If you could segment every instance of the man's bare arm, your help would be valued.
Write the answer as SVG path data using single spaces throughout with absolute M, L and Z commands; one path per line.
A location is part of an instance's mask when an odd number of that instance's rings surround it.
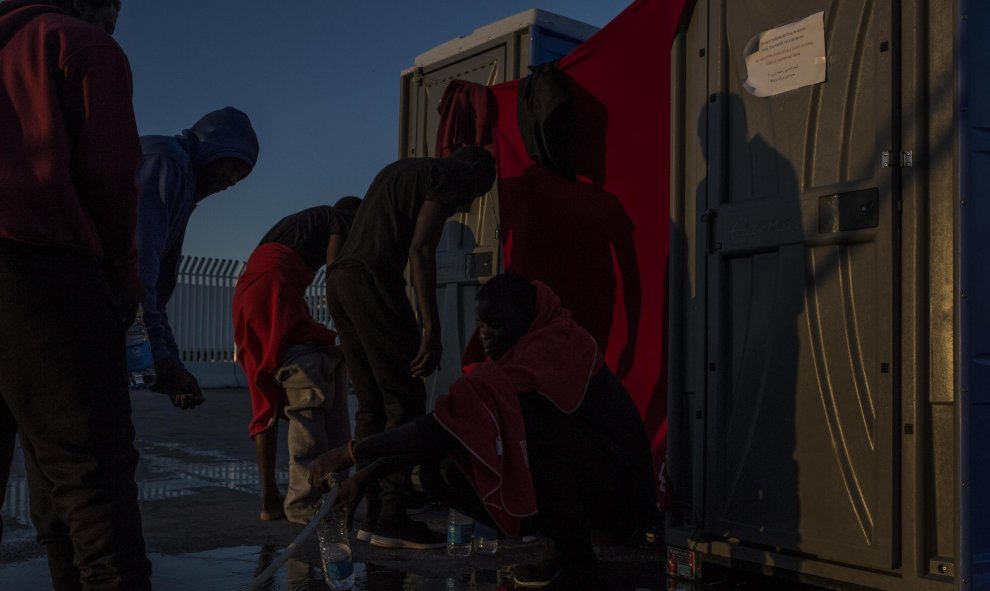
M 452 213 L 451 207 L 427 200 L 420 209 L 412 239 L 409 256 L 411 277 L 423 327 L 420 349 L 410 365 L 412 376 L 418 378 L 427 378 L 438 366 L 442 354 L 440 322 L 436 299 L 436 251 L 446 220 Z
M 336 259 L 344 243 L 345 236 L 341 234 L 331 234 L 328 244 L 326 254 L 326 270 L 329 274 L 330 268 Z M 325 281 L 326 289 L 329 290 L 330 281 Z M 329 291 L 327 291 L 327 296 L 329 302 Z

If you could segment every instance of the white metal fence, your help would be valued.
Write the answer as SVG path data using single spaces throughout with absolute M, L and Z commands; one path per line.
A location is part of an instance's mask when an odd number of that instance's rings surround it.
M 246 265 L 243 261 L 205 257 L 183 257 L 180 263 L 178 281 L 167 310 L 170 324 L 184 364 L 195 375 L 203 387 L 246 387 L 246 382 L 237 360 L 233 339 L 232 300 L 237 280 Z M 325 270 L 321 269 L 306 292 L 311 314 L 317 321 L 332 326 L 325 298 Z

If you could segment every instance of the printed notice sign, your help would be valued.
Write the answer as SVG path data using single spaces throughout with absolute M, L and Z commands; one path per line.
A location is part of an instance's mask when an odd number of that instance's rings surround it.
M 825 81 L 827 63 L 824 32 L 824 13 L 820 12 L 802 20 L 762 32 L 750 41 L 744 52 L 748 78 L 743 85 L 746 90 L 757 97 L 767 97 Z

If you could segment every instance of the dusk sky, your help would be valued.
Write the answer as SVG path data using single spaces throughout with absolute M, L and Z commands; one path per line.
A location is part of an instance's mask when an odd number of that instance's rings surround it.
M 448 40 L 471 33 L 476 28 L 534 7 L 601 27 L 629 5 L 632 0 L 442 0 L 295 0 L 291 2 L 215 0 L 125 0 L 115 36 L 129 57 L 134 77 L 134 104 L 140 133 L 174 135 L 210 111 L 230 104 L 248 113 L 262 144 L 259 161 L 251 175 L 235 187 L 206 199 L 195 211 L 187 231 L 184 254 L 245 260 L 262 235 L 282 216 L 350 194 L 362 196 L 375 173 L 398 156 L 399 72 L 413 65 L 414 57 Z

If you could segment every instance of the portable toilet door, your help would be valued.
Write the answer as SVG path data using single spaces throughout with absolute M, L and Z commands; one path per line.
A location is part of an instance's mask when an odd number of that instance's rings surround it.
M 668 544 L 694 550 L 700 563 L 742 565 L 889 591 L 980 588 L 973 576 L 987 562 L 986 482 L 988 437 L 985 387 L 971 395 L 965 372 L 982 373 L 979 347 L 990 331 L 990 313 L 967 311 L 965 281 L 971 294 L 986 284 L 987 261 L 976 242 L 989 235 L 987 216 L 963 216 L 964 190 L 985 209 L 985 171 L 972 168 L 987 132 L 990 74 L 985 44 L 965 43 L 964 31 L 990 31 L 990 10 L 982 2 L 775 0 L 698 0 L 675 45 L 673 235 L 669 471 L 678 506 L 668 517 Z M 800 57 L 824 43 L 823 54 Z

